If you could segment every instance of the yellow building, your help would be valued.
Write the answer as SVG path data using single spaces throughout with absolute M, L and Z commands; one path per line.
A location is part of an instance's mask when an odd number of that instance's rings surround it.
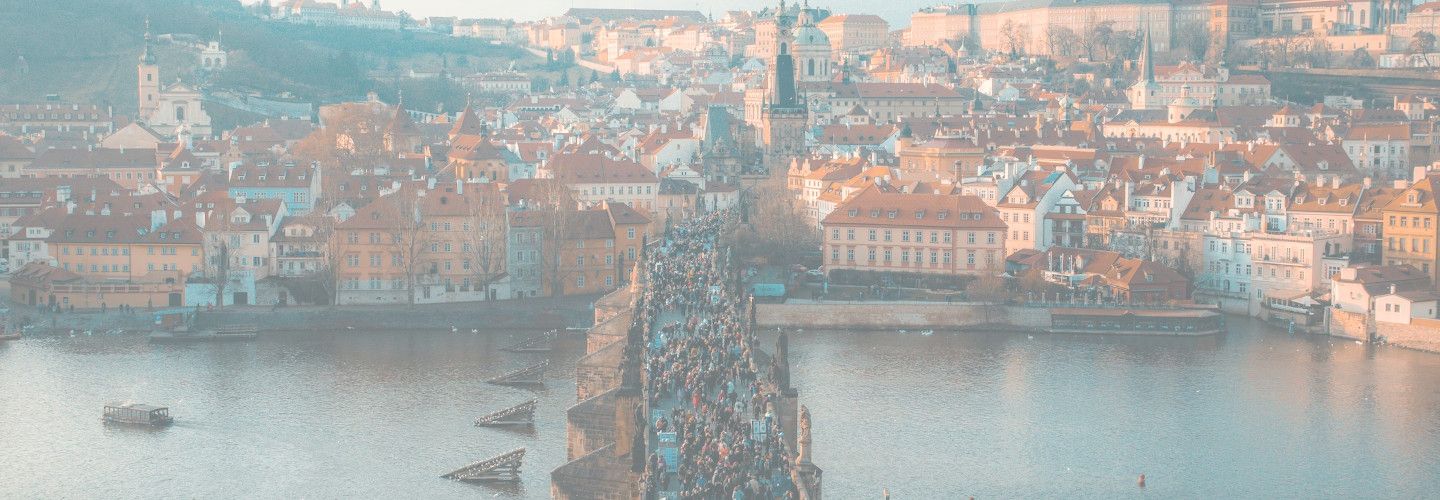
M 201 231 L 193 222 L 179 217 L 166 223 L 164 214 L 158 213 L 150 216 L 125 214 L 74 214 L 66 217 L 46 241 L 57 266 L 32 261 L 11 277 L 12 299 L 26 305 L 51 305 L 62 308 L 113 308 L 123 305 L 134 307 L 178 306 L 182 304 L 186 277 L 199 269 L 203 261 Z
M 1388 265 L 1411 265 L 1421 270 L 1434 282 L 1440 277 L 1440 265 L 1436 245 L 1440 238 L 1440 208 L 1435 199 L 1435 184 L 1440 178 L 1435 175 L 1426 175 L 1413 183 L 1385 206 L 1382 215 L 1384 242 L 1382 253 L 1383 262 Z
M 886 192 L 873 185 L 841 204 L 822 221 L 824 243 L 822 247 L 825 270 L 832 271 L 839 269 L 865 271 L 955 275 L 998 274 L 1004 270 L 1006 225 L 995 210 L 974 196 Z

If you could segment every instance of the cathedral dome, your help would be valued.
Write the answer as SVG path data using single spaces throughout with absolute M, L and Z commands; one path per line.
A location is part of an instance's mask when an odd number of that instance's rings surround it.
M 808 25 L 798 28 L 795 34 L 795 40 L 794 44 L 797 50 L 802 47 L 823 47 L 827 52 L 831 45 L 827 35 L 820 29 L 812 25 Z

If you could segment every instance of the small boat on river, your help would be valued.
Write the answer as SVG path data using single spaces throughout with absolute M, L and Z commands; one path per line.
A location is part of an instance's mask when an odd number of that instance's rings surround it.
M 155 343 L 215 342 L 222 341 L 252 340 L 258 337 L 258 329 L 253 326 L 230 326 L 211 329 L 196 330 L 156 331 L 151 333 L 149 337 L 150 342 Z
M 169 409 L 165 407 L 132 403 L 109 403 L 104 408 L 103 420 L 108 423 L 143 425 L 159 427 L 173 423 L 173 419 L 169 414 Z

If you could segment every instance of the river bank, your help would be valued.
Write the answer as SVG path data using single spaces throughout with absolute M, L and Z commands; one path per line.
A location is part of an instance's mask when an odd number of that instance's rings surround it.
M 823 301 L 799 299 L 757 305 L 756 322 L 759 328 L 772 328 L 846 330 L 918 330 L 922 329 L 1006 331 L 1036 333 L 1116 334 L 1150 336 L 1190 336 L 1214 334 L 1224 331 L 1224 321 L 1218 312 L 1205 309 L 1165 309 L 1074 307 L 1027 305 L 1011 305 L 965 302 L 947 303 L 923 301 Z
M 275 308 L 268 306 L 229 306 L 223 309 L 201 310 L 195 326 L 202 328 L 233 326 L 253 326 L 260 332 L 336 330 L 359 331 L 413 330 L 541 330 L 589 326 L 593 321 L 593 303 L 597 295 L 553 297 L 449 304 L 338 306 L 292 306 Z M 29 321 L 37 326 L 32 331 L 39 335 L 77 330 L 108 331 L 116 329 L 131 331 L 147 331 L 153 328 L 153 314 L 144 310 L 122 312 L 114 310 L 42 313 L 30 308 L 12 305 L 10 315 L 15 323 Z

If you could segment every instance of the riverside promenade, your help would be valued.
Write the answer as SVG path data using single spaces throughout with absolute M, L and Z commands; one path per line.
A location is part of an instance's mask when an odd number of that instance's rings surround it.
M 647 245 L 645 256 L 636 266 L 631 286 L 596 301 L 595 325 L 587 335 L 587 354 L 577 364 L 577 404 L 567 411 L 568 463 L 552 472 L 552 498 L 819 498 L 821 470 L 810 461 L 810 413 L 798 404 L 798 393 L 791 387 L 785 338 L 780 339 L 773 357 L 756 346 L 752 301 L 738 287 L 736 268 L 720 237 L 733 221 L 733 212 L 720 212 L 692 219 L 674 229 L 657 245 Z

